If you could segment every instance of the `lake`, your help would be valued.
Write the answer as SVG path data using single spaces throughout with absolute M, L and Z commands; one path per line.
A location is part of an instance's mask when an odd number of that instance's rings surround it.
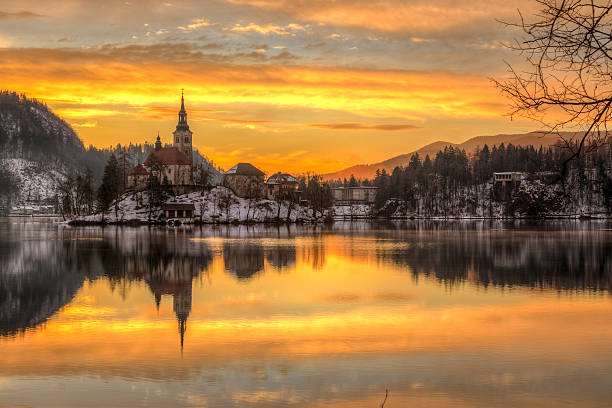
M 0 219 L 0 407 L 28 406 L 41 407 L 380 407 L 388 388 L 386 407 L 610 407 L 612 396 L 612 222 L 554 221 L 538 223 L 490 221 L 467 221 L 388 223 L 337 223 L 332 226 L 217 226 L 185 228 L 69 227 L 43 220 Z

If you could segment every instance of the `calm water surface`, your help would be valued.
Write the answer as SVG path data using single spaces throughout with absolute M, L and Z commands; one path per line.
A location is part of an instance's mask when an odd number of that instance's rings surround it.
M 339 223 L 330 228 L 312 227 L 124 228 L 72 228 L 45 221 L 0 220 L 0 406 L 50 407 L 234 407 L 380 407 L 386 387 L 390 394 L 385 407 L 610 407 L 612 399 L 612 224 L 603 222 L 559 222 L 536 224 L 489 222 L 432 222 L 401 224 Z

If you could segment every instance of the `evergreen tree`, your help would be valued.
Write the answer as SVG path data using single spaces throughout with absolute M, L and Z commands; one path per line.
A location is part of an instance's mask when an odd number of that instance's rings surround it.
M 119 164 L 115 155 L 111 154 L 105 167 L 102 183 L 98 190 L 97 197 L 98 211 L 106 211 L 114 200 L 118 199 L 119 191 L 120 173 Z

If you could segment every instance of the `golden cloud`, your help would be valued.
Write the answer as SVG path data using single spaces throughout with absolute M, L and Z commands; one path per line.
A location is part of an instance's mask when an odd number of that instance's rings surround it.
M 477 0 L 466 3 L 449 0 L 442 0 L 434 3 L 424 0 L 419 0 L 408 2 L 401 0 L 380 0 L 373 3 L 369 0 L 339 0 L 331 2 L 326 0 L 225 0 L 233 4 L 246 5 L 276 12 L 284 13 L 299 20 L 316 23 L 320 25 L 354 27 L 377 30 L 385 32 L 411 32 L 423 34 L 433 34 L 450 31 L 458 27 L 465 28 L 459 35 L 463 35 L 467 32 L 481 31 L 495 27 L 497 19 L 504 19 L 516 16 L 516 9 L 529 10 L 533 8 L 533 2 L 523 0 L 510 4 L 501 0 Z
M 487 79 L 480 76 L 439 71 L 420 71 L 319 66 L 279 63 L 257 52 L 257 60 L 247 55 L 212 52 L 195 44 L 161 43 L 151 45 L 101 46 L 88 49 L 68 48 L 46 49 L 18 48 L 0 48 L 0 68 L 3 88 L 18 91 L 47 102 L 60 115 L 69 121 L 97 123 L 96 127 L 78 129 L 85 142 L 99 146 L 148 140 L 162 127 L 150 121 L 171 121 L 175 118 L 180 89 L 185 88 L 191 120 L 206 126 L 199 132 L 219 136 L 198 146 L 222 166 L 230 166 L 236 159 L 258 161 L 266 169 L 284 169 L 295 172 L 313 170 L 325 172 L 366 160 L 385 159 L 381 156 L 371 157 L 373 148 L 353 142 L 349 148 L 342 141 L 324 137 L 326 148 L 322 150 L 322 132 L 313 129 L 334 130 L 338 129 L 397 134 L 420 127 L 431 129 L 429 121 L 490 119 L 503 122 L 504 105 L 485 101 L 499 101 L 499 96 Z M 231 142 L 254 149 L 249 157 L 238 158 L 227 153 L 235 149 Z M 287 160 L 286 153 L 307 149 L 311 154 L 298 160 Z M 432 141 L 419 133 L 411 149 Z M 342 156 L 333 151 L 344 145 Z M 297 132 L 298 138 L 287 138 L 291 132 Z M 274 146 L 277 157 L 271 154 L 270 146 Z M 381 146 L 380 151 L 389 151 L 388 147 Z
M 421 127 L 409 124 L 374 124 L 352 123 L 325 123 L 321 124 L 312 124 L 309 126 L 317 128 L 335 130 L 370 130 L 389 131 L 393 131 L 412 130 L 421 129 Z

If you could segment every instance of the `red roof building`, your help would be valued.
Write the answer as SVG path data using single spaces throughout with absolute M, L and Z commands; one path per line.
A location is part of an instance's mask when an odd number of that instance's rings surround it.
M 162 165 L 192 165 L 188 159 L 185 154 L 175 147 L 167 147 L 153 150 L 145 162 L 145 166 L 151 166 L 157 158 Z
M 128 176 L 146 176 L 149 174 L 147 170 L 145 169 L 143 165 L 139 163 L 139 164 L 128 172 Z

